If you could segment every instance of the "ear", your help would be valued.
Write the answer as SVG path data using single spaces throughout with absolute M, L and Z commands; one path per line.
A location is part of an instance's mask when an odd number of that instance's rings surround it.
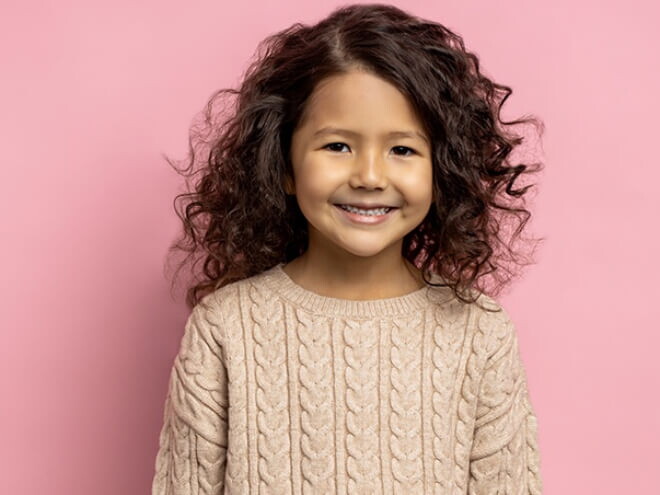
M 284 188 L 287 195 L 295 195 L 295 184 L 291 176 L 287 173 L 284 180 Z

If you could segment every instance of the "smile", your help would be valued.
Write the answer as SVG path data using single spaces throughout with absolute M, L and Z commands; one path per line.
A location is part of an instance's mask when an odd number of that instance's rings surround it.
M 348 206 L 333 205 L 339 212 L 343 218 L 353 223 L 365 225 L 373 225 L 382 223 L 392 216 L 394 211 L 395 211 L 399 208 L 379 208 L 371 210 L 363 210 Z

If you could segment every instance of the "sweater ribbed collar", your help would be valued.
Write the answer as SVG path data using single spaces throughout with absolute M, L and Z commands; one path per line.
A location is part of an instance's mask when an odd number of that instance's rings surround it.
M 284 263 L 280 263 L 260 274 L 266 287 L 297 306 L 315 313 L 320 313 L 334 316 L 357 317 L 368 317 L 402 315 L 417 312 L 428 306 L 429 302 L 428 293 L 431 288 L 428 284 L 422 288 L 398 297 L 367 300 L 354 300 L 330 297 L 322 295 L 304 288 L 291 279 L 283 269 Z

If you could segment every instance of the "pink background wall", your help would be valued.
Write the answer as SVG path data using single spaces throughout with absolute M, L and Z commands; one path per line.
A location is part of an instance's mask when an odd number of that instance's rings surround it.
M 160 156 L 184 157 L 188 125 L 215 89 L 236 84 L 259 39 L 296 21 L 315 22 L 339 3 L 242 1 L 238 3 L 149 1 L 69 2 L 4 2 L 0 12 L 2 189 L 2 260 L 0 370 L 0 492 L 10 494 L 141 494 L 149 493 L 169 371 L 188 314 L 182 300 L 172 301 L 162 267 L 168 245 L 180 226 L 170 204 L 182 182 Z M 657 493 L 657 448 L 660 438 L 657 289 L 653 277 L 658 277 L 658 131 L 660 66 L 655 2 L 552 1 L 427 1 L 395 3 L 415 13 L 441 22 L 464 35 L 468 48 L 477 52 L 487 73 L 515 89 L 504 115 L 537 114 L 546 122 L 544 145 L 546 168 L 534 206 L 533 234 L 547 236 L 535 266 L 501 299 L 517 324 L 533 402 L 539 419 L 543 475 L 547 494 L 588 494 Z

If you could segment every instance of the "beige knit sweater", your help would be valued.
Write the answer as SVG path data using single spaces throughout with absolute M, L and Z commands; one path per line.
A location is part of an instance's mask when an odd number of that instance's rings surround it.
M 152 488 L 152 495 L 251 494 L 540 494 L 542 489 L 536 417 L 531 404 L 514 326 L 505 310 L 485 294 L 480 299 L 502 311 L 493 314 L 453 298 L 449 289 L 428 286 L 400 297 L 374 300 L 345 300 L 323 296 L 297 285 L 282 269 L 281 263 L 258 275 L 227 285 L 204 297 L 189 316 L 170 378 Z

